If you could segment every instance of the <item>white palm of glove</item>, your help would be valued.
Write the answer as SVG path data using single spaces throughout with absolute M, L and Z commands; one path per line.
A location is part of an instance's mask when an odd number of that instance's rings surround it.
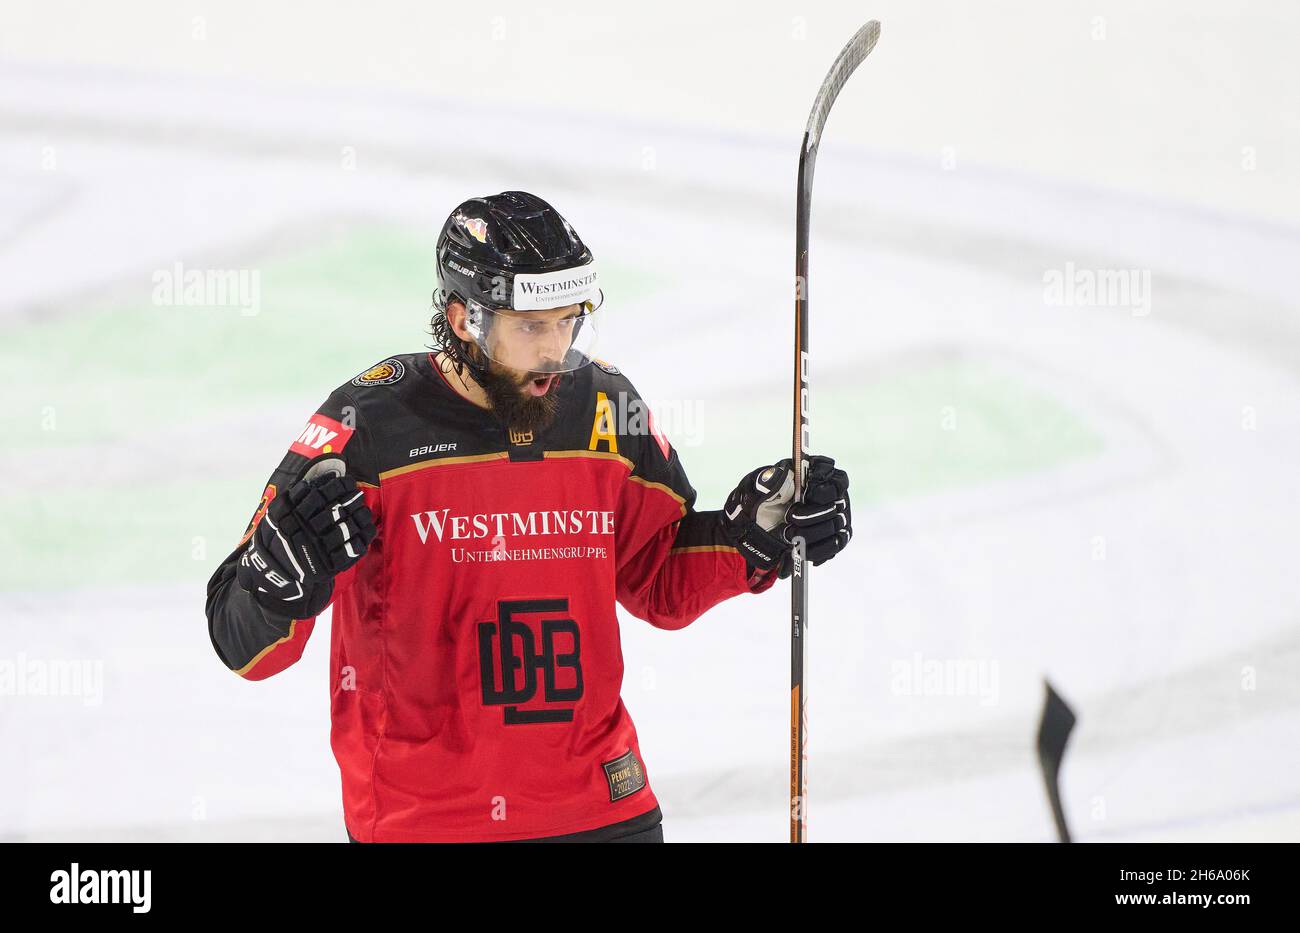
M 794 501 L 795 485 L 793 471 L 782 465 L 769 467 L 756 477 L 754 483 L 756 491 L 765 497 L 756 509 L 755 521 L 763 530 L 771 532 L 785 524 L 788 507 Z

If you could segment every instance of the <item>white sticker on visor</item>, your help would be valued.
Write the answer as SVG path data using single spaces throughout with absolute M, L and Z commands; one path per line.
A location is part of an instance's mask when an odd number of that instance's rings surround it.
M 535 274 L 516 274 L 514 278 L 512 308 L 516 310 L 543 310 L 557 308 L 589 301 L 595 303 L 599 301 L 598 278 L 594 263 L 575 268 Z

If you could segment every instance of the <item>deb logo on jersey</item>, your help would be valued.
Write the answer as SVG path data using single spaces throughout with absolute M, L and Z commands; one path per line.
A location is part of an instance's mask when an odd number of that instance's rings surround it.
M 580 638 L 578 626 L 568 615 L 568 600 L 564 598 L 502 600 L 497 603 L 497 620 L 477 625 L 483 703 L 488 706 L 504 706 L 503 719 L 505 725 L 537 724 L 572 722 L 573 704 L 583 696 L 583 680 L 580 659 Z M 540 700 L 545 708 L 523 710 L 518 707 Z

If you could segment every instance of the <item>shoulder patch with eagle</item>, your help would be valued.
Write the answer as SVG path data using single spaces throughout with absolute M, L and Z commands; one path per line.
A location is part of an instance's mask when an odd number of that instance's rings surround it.
M 352 380 L 352 384 L 358 387 L 391 384 L 400 380 L 404 374 L 404 366 L 400 361 L 390 358 L 372 367 Z

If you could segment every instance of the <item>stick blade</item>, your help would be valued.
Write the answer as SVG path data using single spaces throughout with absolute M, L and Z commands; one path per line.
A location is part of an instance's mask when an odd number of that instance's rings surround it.
M 847 80 L 875 46 L 880 34 L 880 22 L 872 19 L 859 29 L 840 52 L 831 67 L 815 99 L 806 128 L 808 145 L 815 146 L 825 125 L 832 105 Z
M 1068 741 L 1077 719 L 1073 711 L 1048 681 L 1044 680 L 1045 696 L 1037 738 L 1037 750 L 1040 768 L 1059 839 L 1062 843 L 1069 843 L 1071 839 L 1060 796 L 1059 773 Z

